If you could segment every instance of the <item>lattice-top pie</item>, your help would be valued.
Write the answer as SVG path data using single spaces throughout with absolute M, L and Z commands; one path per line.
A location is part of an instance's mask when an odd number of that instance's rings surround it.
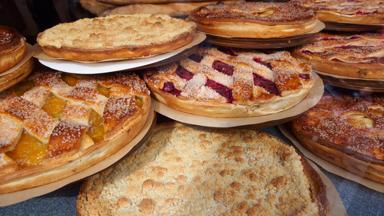
M 39 45 L 46 54 L 53 57 L 74 60 L 92 61 L 118 59 L 129 59 L 150 56 L 158 54 L 170 52 L 187 44 L 193 40 L 195 35 L 196 25 L 192 22 L 174 18 L 167 15 L 135 14 L 131 15 L 113 15 L 105 17 L 80 19 L 72 23 L 64 23 L 53 27 L 39 34 L 37 40 Z
M 295 50 L 294 54 L 299 57 L 310 62 L 316 70 L 325 73 L 357 78 L 380 79 L 384 79 L 384 38 L 381 34 L 372 34 L 338 35 L 322 34 L 312 43 Z
M 306 96 L 313 84 L 310 66 L 295 59 L 287 52 L 277 52 L 272 54 L 238 51 L 220 48 L 200 48 L 196 53 L 176 64 L 172 64 L 146 73 L 145 80 L 155 96 L 159 101 L 181 111 L 201 115 L 216 117 L 234 117 L 263 115 L 278 112 L 289 108 L 298 103 Z
M 227 37 L 254 38 L 281 38 L 319 32 L 325 26 L 316 17 L 313 10 L 294 3 L 281 3 L 253 2 L 245 2 L 233 4 L 218 4 L 201 7 L 192 12 L 190 16 L 193 21 L 197 22 L 199 29 L 209 34 Z
M 26 41 L 24 37 L 22 36 L 16 31 L 15 30 L 5 26 L 0 26 L 0 73 L 5 71 L 11 68 L 17 64 L 22 60 L 26 53 L 27 49 Z
M 378 182 L 384 183 L 384 98 L 378 95 L 372 96 L 362 95 L 357 97 L 356 94 L 344 93 L 331 94 L 327 93 L 316 106 L 292 122 L 292 129 L 295 134 L 302 144 L 316 155 L 349 171 Z
M 324 0 L 315 0 L 315 8 L 317 12 L 318 16 L 320 20 L 328 22 L 347 23 L 355 24 L 374 25 L 384 25 L 384 1 L 382 0 Z
M 52 71 L 42 71 L 34 74 L 22 83 L 17 85 L 1 96 L 0 103 L 0 193 L 15 191 L 48 183 L 61 179 L 80 171 L 102 160 L 118 150 L 136 136 L 146 122 L 150 107 L 150 96 L 144 82 L 134 75 L 119 74 L 98 76 L 74 76 Z

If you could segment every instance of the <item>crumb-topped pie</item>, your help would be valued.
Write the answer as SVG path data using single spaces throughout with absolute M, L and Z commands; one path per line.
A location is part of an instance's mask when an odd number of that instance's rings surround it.
M 156 128 L 150 141 L 114 166 L 87 179 L 83 185 L 77 200 L 77 212 L 79 216 L 140 215 L 208 215 L 212 216 L 225 215 L 304 215 L 308 216 L 327 215 L 328 211 L 328 202 L 324 185 L 320 177 L 312 168 L 305 159 L 295 152 L 294 148 L 267 134 L 247 129 L 231 129 L 219 130 L 179 125 L 163 125 Z
M 384 79 L 384 37 L 378 33 L 366 34 L 344 35 L 338 35 L 322 34 L 313 42 L 295 50 L 294 55 L 303 59 L 309 62 L 313 65 L 314 69 L 319 71 L 319 72 L 355 78 L 378 79 Z
M 294 3 L 286 3 L 248 2 L 243 3 L 208 5 L 197 9 L 191 13 L 190 18 L 197 23 L 199 29 L 209 34 L 219 36 L 228 37 L 251 38 L 283 38 L 319 32 L 324 28 L 324 24 L 317 19 L 313 10 Z
M 151 56 L 164 53 L 171 52 L 190 43 L 194 38 L 196 31 L 196 25 L 192 22 L 174 18 L 167 15 L 141 14 L 135 14 L 131 15 L 113 15 L 105 17 L 91 18 L 81 19 L 71 23 L 63 23 L 46 30 L 38 35 L 37 42 L 45 53 L 50 56 L 69 60 L 86 61 L 119 60 L 124 59 L 131 59 Z
M 384 1 L 382 0 L 324 0 L 315 0 L 314 6 L 317 14 L 320 20 L 327 22 L 344 23 L 352 24 L 373 25 L 384 25 Z
M 0 73 L 4 72 L 11 68 L 17 64 L 22 60 L 25 55 L 27 51 L 27 46 L 25 38 L 22 36 L 15 30 L 5 26 L 0 26 Z
M 42 185 L 62 179 L 81 171 L 99 162 L 119 150 L 137 135 L 143 127 L 148 117 L 150 110 L 150 101 L 149 92 L 144 82 L 135 75 L 118 74 L 97 76 L 75 76 L 52 71 L 43 71 L 32 74 L 29 78 L 1 95 L 0 102 L 0 193 L 8 193 Z
M 378 95 L 370 96 L 354 96 L 349 93 L 341 93 L 333 94 L 327 93 L 316 106 L 292 122 L 292 130 L 303 146 L 321 158 L 360 176 L 382 183 L 384 183 L 384 98 Z
M 149 70 L 145 75 L 145 80 L 157 100 L 173 108 L 183 112 L 213 117 L 240 117 L 264 115 L 278 112 L 289 108 L 300 102 L 307 94 L 313 85 L 313 80 L 310 66 L 294 58 L 287 52 L 278 52 L 270 54 L 240 51 L 222 48 L 200 48 L 197 52 L 179 62 L 156 69 Z

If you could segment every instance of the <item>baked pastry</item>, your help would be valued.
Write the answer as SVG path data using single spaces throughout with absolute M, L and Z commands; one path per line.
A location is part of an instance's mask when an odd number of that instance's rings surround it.
M 25 38 L 22 36 L 16 31 L 15 30 L 5 26 L 0 26 L 0 73 L 4 72 L 11 68 L 17 64 L 22 60 L 25 55 L 27 51 L 27 47 Z
M 322 34 L 313 42 L 295 50 L 293 55 L 307 61 L 312 64 L 314 69 L 324 73 L 354 78 L 375 79 L 384 79 L 384 37 L 378 33 L 376 34 L 340 35 Z
M 77 212 L 79 216 L 120 215 L 272 215 L 326 215 L 328 211 L 325 187 L 318 175 L 302 157 L 295 152 L 294 148 L 265 133 L 247 129 L 231 129 L 219 130 L 179 125 L 180 126 L 164 125 L 156 128 L 150 141 L 127 157 L 118 164 L 86 180 L 81 189 L 77 202 Z
M 82 7 L 92 13 L 92 14 L 99 15 L 108 10 L 115 8 L 116 6 L 111 4 L 103 3 L 96 0 L 80 0 L 80 3 Z
M 181 2 L 179 3 L 156 4 L 133 4 L 115 8 L 104 12 L 103 15 L 130 14 L 135 14 L 139 12 L 141 13 L 154 14 L 166 14 L 173 17 L 184 17 L 188 16 L 191 11 L 199 7 L 214 3 L 215 2 Z
M 192 22 L 174 18 L 167 15 L 133 14 L 135 15 L 118 15 L 103 17 L 81 19 L 72 23 L 64 23 L 53 27 L 39 34 L 37 40 L 44 53 L 50 56 L 69 60 L 86 61 L 117 60 L 122 59 L 131 59 L 152 56 L 173 51 L 190 43 L 194 38 L 196 30 L 196 25 Z
M 148 117 L 150 110 L 150 96 L 144 82 L 134 75 L 118 74 L 98 76 L 75 76 L 52 71 L 35 72 L 26 80 L 1 95 L 0 104 L 0 193 L 8 193 L 47 184 L 62 179 L 79 172 L 99 162 L 113 154 L 132 140 L 142 129 Z
M 384 183 L 384 98 L 381 96 L 368 96 L 364 95 L 360 97 L 352 96 L 352 94 L 342 93 L 344 94 L 326 94 L 316 106 L 292 122 L 292 130 L 302 145 L 316 155 L 325 160 L 358 175 L 380 183 Z
M 346 23 L 351 24 L 374 25 L 384 25 L 384 0 L 352 0 L 315 0 L 315 4 L 314 4 L 316 12 L 320 20 L 325 22 Z
M 294 3 L 274 2 L 275 3 L 261 2 L 245 2 L 247 3 L 227 4 L 222 4 L 210 5 L 198 8 L 190 14 L 190 18 L 197 23 L 200 30 L 212 35 L 227 37 L 250 38 L 283 38 L 318 32 L 324 28 L 324 24 L 317 19 L 313 10 Z
M 311 73 L 311 69 L 309 65 L 295 59 L 287 52 L 278 52 L 271 54 L 267 54 L 252 52 L 238 51 L 220 48 L 200 48 L 195 54 L 177 63 L 148 71 L 145 75 L 145 80 L 156 99 L 172 108 L 184 112 L 212 117 L 236 117 L 257 116 L 275 113 L 285 110 L 299 103 L 307 94 L 312 87 L 314 82 Z
M 97 0 L 100 2 L 117 5 L 122 5 L 141 4 L 165 4 L 178 2 L 182 3 L 191 2 L 215 2 L 215 0 L 175 0 Z M 225 1 L 237 1 L 235 0 L 222 0 Z

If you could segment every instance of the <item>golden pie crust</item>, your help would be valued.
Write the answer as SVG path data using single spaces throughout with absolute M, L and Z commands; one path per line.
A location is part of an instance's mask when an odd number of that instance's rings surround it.
M 97 0 L 100 2 L 116 5 L 123 5 L 142 4 L 163 4 L 174 3 L 178 3 L 203 2 L 210 2 L 214 3 L 216 1 L 212 0 L 171 0 Z M 235 0 L 222 0 L 228 2 L 233 1 L 237 1 Z
M 116 7 L 115 5 L 104 3 L 100 2 L 96 0 L 81 0 L 79 1 L 82 7 L 91 13 L 97 15 L 99 15 L 108 10 L 110 10 Z
M 291 215 L 327 215 L 329 206 L 326 196 L 325 187 L 319 176 L 301 156 L 296 153 L 294 148 L 267 134 L 248 129 L 209 129 L 205 128 L 171 124 L 157 126 L 150 141 L 114 166 L 86 180 L 81 189 L 77 201 L 77 214 L 82 216 L 135 215 Z
M 384 183 L 384 126 L 383 122 L 384 112 L 384 98 L 378 95 L 368 96 L 364 95 L 359 97 L 353 96 L 347 93 L 336 93 L 326 94 L 316 106 L 292 122 L 291 127 L 293 132 L 303 146 L 319 157 L 348 171 L 363 177 L 380 183 Z
M 83 76 L 64 74 L 53 71 L 42 71 L 34 73 L 26 80 L 3 93 L 0 98 L 0 193 L 9 193 L 47 184 L 70 176 L 92 166 L 106 158 L 112 155 L 132 140 L 142 129 L 149 115 L 150 109 L 150 96 L 144 82 L 135 75 L 119 74 L 95 76 Z
M 252 38 L 283 38 L 312 33 L 316 33 L 322 30 L 325 26 L 316 17 L 312 9 L 293 3 L 277 3 L 255 2 L 248 2 L 244 3 L 207 5 L 194 10 L 190 15 L 191 20 L 196 22 L 200 30 L 212 35 L 227 37 Z
M 111 60 L 132 59 L 146 57 L 173 51 L 190 43 L 194 38 L 196 31 L 196 26 L 194 23 L 171 17 L 167 15 L 134 14 L 132 15 L 116 15 L 104 17 L 82 19 L 71 23 L 60 24 L 49 29 L 39 34 L 37 40 L 39 45 L 46 54 L 52 57 L 80 61 L 96 61 Z
M 317 14 L 320 20 L 326 22 L 346 23 L 350 24 L 367 25 L 384 25 L 384 2 L 381 0 L 356 0 L 352 1 L 346 0 L 316 0 L 314 5 Z
M 27 51 L 27 47 L 25 38 L 22 36 L 16 31 L 15 30 L 5 26 L 0 26 L 0 74 L 6 71 L 11 68 L 17 64 L 22 60 L 25 55 Z
M 235 117 L 258 116 L 276 113 L 290 108 L 304 99 L 313 85 L 310 66 L 294 58 L 287 52 L 278 52 L 271 54 L 248 52 L 218 48 L 207 48 L 203 47 L 189 57 L 177 63 L 155 69 L 149 69 L 145 74 L 144 78 L 156 99 L 174 109 L 188 113 L 212 117 Z
M 324 73 L 354 78 L 373 79 L 384 79 L 384 37 L 378 33 L 372 33 L 370 34 L 338 35 L 322 34 L 313 42 L 295 50 L 293 54 L 298 57 L 312 64 L 314 69 Z

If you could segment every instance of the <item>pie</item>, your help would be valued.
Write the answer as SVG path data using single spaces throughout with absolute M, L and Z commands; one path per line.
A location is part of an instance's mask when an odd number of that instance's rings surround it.
M 22 60 L 25 55 L 27 51 L 26 39 L 22 36 L 15 30 L 11 28 L 4 26 L 0 26 L 0 74 L 6 71 L 11 68 L 17 64 Z
M 81 0 L 79 1 L 82 7 L 93 14 L 98 15 L 99 15 L 108 10 L 115 8 L 116 6 L 111 4 L 103 3 L 96 0 Z
M 315 9 L 320 20 L 325 22 L 346 23 L 351 24 L 374 25 L 384 25 L 384 1 L 382 0 L 324 0 L 315 0 Z
M 150 111 L 150 101 L 149 92 L 144 82 L 135 75 L 119 74 L 96 76 L 76 76 L 53 71 L 34 72 L 28 79 L 10 89 L 1 95 L 0 104 L 0 193 L 8 193 L 22 190 L 46 184 L 65 178 L 92 166 L 113 154 L 127 144 L 139 133 L 147 119 Z
M 259 2 L 248 2 L 244 3 L 207 5 L 194 10 L 190 15 L 191 20 L 196 22 L 200 30 L 212 35 L 227 37 L 250 38 L 283 38 L 307 34 L 316 33 L 320 31 L 324 28 L 324 24 L 317 19 L 313 10 L 295 3 L 288 2 L 288 3 L 281 2 L 277 3 Z
M 329 206 L 324 185 L 320 177 L 300 155 L 296 153 L 294 148 L 265 133 L 247 129 L 212 129 L 180 125 L 162 125 L 153 132 L 152 139 L 114 166 L 93 176 L 86 180 L 81 189 L 77 201 L 77 212 L 79 216 L 140 215 L 247 215 L 251 216 L 262 215 L 327 215 Z
M 322 34 L 313 42 L 295 50 L 294 55 L 311 63 L 315 69 L 323 73 L 355 78 L 376 79 L 384 79 L 384 37 L 378 33 L 372 33 L 368 34 L 340 35 Z
M 192 22 L 174 18 L 167 15 L 133 14 L 135 15 L 118 15 L 103 17 L 81 19 L 71 23 L 65 23 L 57 25 L 39 34 L 37 40 L 44 53 L 52 57 L 78 61 L 96 61 L 111 60 L 132 59 L 151 56 L 164 53 L 171 52 L 190 43 L 194 38 L 196 30 L 196 25 Z
M 303 146 L 319 157 L 348 171 L 363 177 L 384 184 L 384 98 L 379 95 L 368 96 L 366 95 L 357 96 L 351 93 L 337 93 L 331 94 L 327 93 L 316 106 L 292 122 L 292 130 L 295 135 Z
M 215 0 L 174 0 L 97 0 L 100 2 L 116 5 L 122 5 L 141 4 L 165 4 L 178 2 L 182 3 L 193 2 L 215 2 Z M 222 0 L 225 1 L 237 1 L 235 0 Z M 141 11 L 140 12 L 141 14 Z
M 214 3 L 216 2 L 181 2 L 179 3 L 156 4 L 133 4 L 115 8 L 104 12 L 103 15 L 129 14 L 134 14 L 140 11 L 140 13 L 155 14 L 166 14 L 173 17 L 184 17 L 188 16 L 191 11 L 199 7 Z
M 287 52 L 277 52 L 270 54 L 240 51 L 230 49 L 201 47 L 197 52 L 179 62 L 155 69 L 148 70 L 144 78 L 156 99 L 174 109 L 188 113 L 212 117 L 236 117 L 257 116 L 275 113 L 285 110 L 299 103 L 308 93 L 314 82 L 309 65 L 295 59 Z

